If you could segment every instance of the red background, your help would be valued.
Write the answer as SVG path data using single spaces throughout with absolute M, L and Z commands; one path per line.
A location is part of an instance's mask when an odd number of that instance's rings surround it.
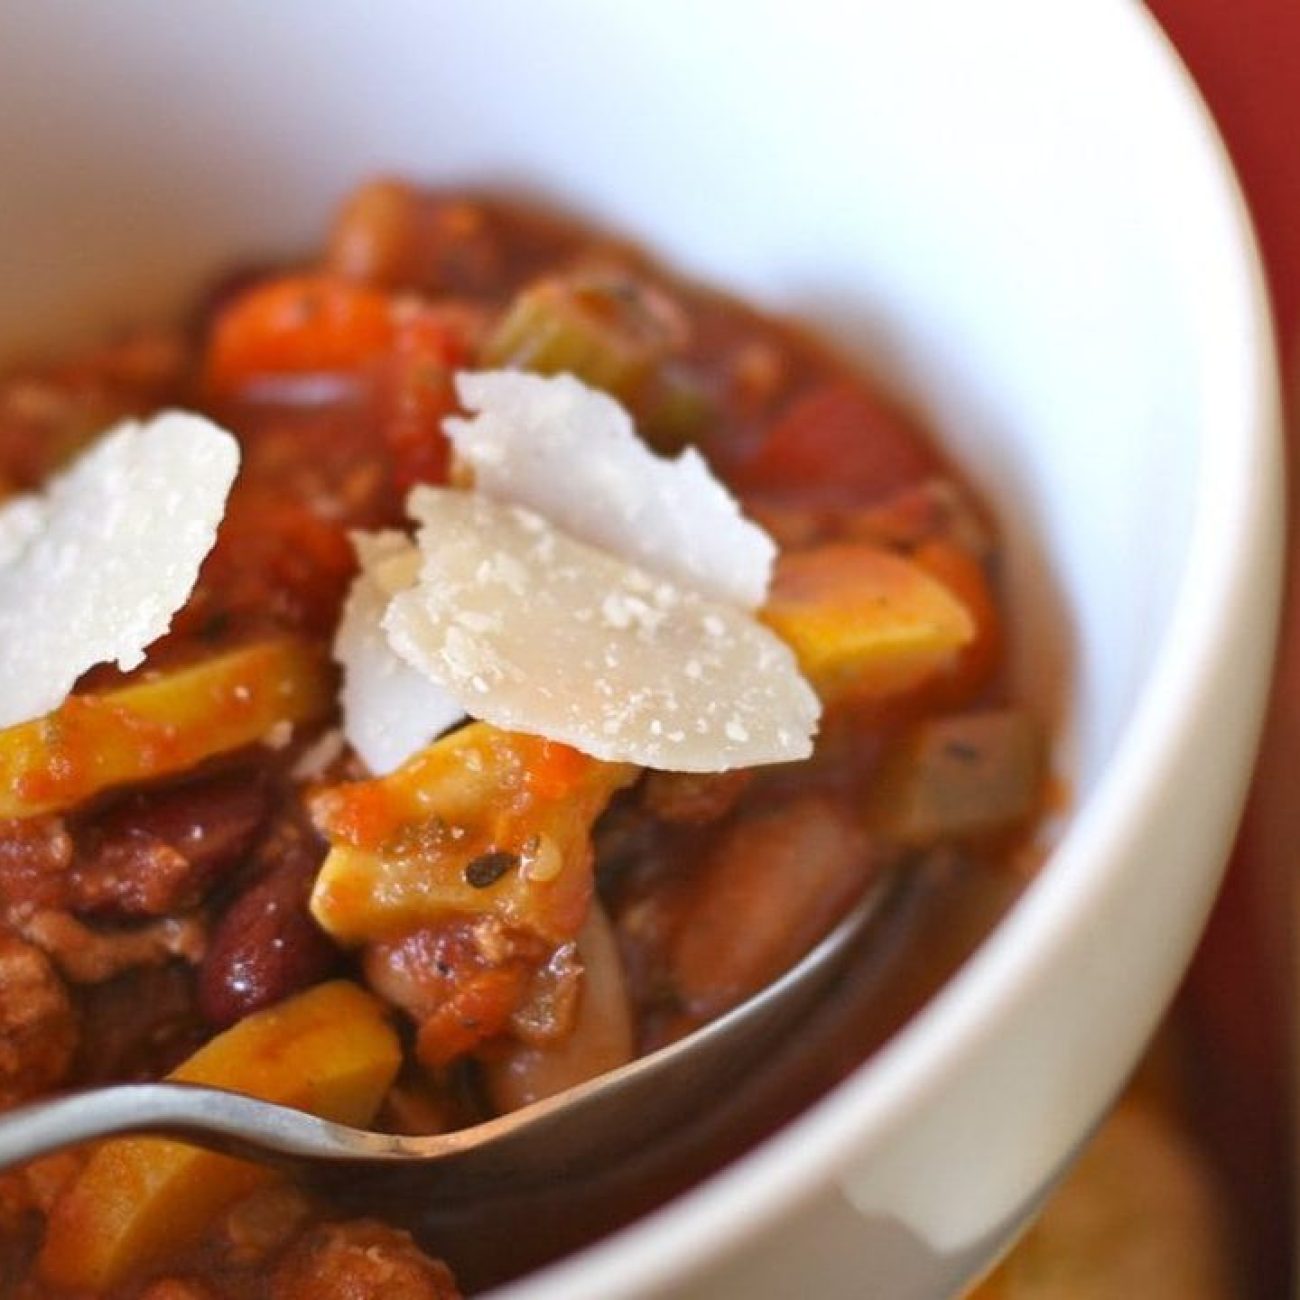
M 1292 564 L 1277 681 L 1259 768 L 1229 879 L 1187 989 L 1196 1036 L 1204 1124 L 1241 1210 L 1242 1252 L 1260 1300 L 1292 1293 L 1294 1145 L 1289 1030 L 1293 1015 L 1295 869 L 1300 847 L 1300 567 Z M 1285 395 L 1293 409 L 1300 394 L 1300 142 L 1300 0 L 1152 0 L 1150 7 L 1173 40 L 1204 93 L 1231 153 L 1254 217 L 1274 304 Z M 1288 418 L 1288 473 L 1293 484 L 1300 451 L 1295 408 Z M 1293 526 L 1290 553 L 1300 553 L 1300 534 Z

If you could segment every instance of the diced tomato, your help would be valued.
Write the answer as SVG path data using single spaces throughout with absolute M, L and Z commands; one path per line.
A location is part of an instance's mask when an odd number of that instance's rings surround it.
M 319 517 L 309 506 L 277 496 L 273 490 L 248 486 L 232 495 L 222 536 L 205 564 L 201 577 L 201 591 L 210 591 L 218 607 L 228 615 L 255 619 L 268 614 L 285 626 L 325 635 L 333 628 L 342 598 L 357 565 L 344 523 Z M 206 615 L 199 602 L 192 602 L 199 617 Z
M 391 456 L 396 487 L 401 495 L 418 483 L 443 483 L 448 477 L 450 448 L 441 427 L 442 419 L 457 408 L 452 378 L 455 371 L 472 363 L 474 337 L 482 325 L 479 314 L 454 304 L 431 306 L 406 302 L 398 308 L 391 348 L 379 363 L 377 400 L 380 426 Z
M 456 409 L 452 374 L 471 363 L 483 319 L 482 310 L 453 302 L 435 304 L 318 274 L 286 277 L 260 285 L 235 297 L 218 315 L 209 345 L 205 375 L 209 395 L 215 399 L 230 398 L 257 381 L 312 375 L 346 375 L 362 381 L 373 398 L 377 421 L 391 458 L 394 483 L 400 495 L 417 483 L 443 483 L 448 475 L 449 447 L 441 428 L 442 419 Z
M 544 741 L 527 769 L 527 782 L 530 793 L 539 800 L 558 800 L 567 798 L 593 770 L 594 761 L 577 750 L 558 742 Z
M 420 1026 L 417 1037 L 417 1054 L 424 1065 L 435 1069 L 446 1065 L 506 1030 L 510 1017 L 522 1001 L 532 975 L 532 967 L 522 962 L 512 962 L 502 966 L 457 973 L 450 996 Z
M 1004 637 L 998 605 L 982 563 L 958 544 L 943 538 L 934 538 L 924 543 L 913 552 L 913 561 L 949 590 L 965 607 L 975 624 L 975 637 L 958 651 L 955 664 L 932 683 L 932 689 L 945 704 L 956 704 L 971 698 L 992 679 L 1002 656 Z
M 940 462 L 908 418 L 856 384 L 834 383 L 820 387 L 794 402 L 772 427 L 751 460 L 737 469 L 736 484 L 744 492 L 785 497 L 798 495 L 803 503 L 843 504 L 875 502 L 931 476 L 941 469 Z

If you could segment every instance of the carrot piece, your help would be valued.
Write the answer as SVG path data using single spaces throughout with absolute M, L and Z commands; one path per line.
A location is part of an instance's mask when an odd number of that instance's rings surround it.
M 358 371 L 389 348 L 395 335 L 392 301 L 387 293 L 320 275 L 293 275 L 262 283 L 235 298 L 217 318 L 209 344 L 206 369 L 206 386 L 215 397 L 229 394 L 251 380 L 275 376 Z
M 583 781 L 590 771 L 592 760 L 570 746 L 557 742 L 544 740 L 528 767 L 527 778 L 529 789 L 536 798 L 544 800 L 561 800 L 569 796 Z

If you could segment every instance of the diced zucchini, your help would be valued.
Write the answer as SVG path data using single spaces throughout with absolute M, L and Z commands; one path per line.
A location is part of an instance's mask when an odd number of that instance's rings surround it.
M 270 1169 L 174 1141 L 150 1138 L 124 1138 L 102 1143 L 54 1206 L 38 1266 L 44 1281 L 81 1293 L 102 1293 L 192 1243 L 222 1210 L 276 1174 Z M 171 1075 L 172 1080 L 220 1087 L 302 1109 L 344 1123 L 364 1125 L 372 1120 L 401 1063 L 400 1045 L 381 1002 L 351 983 L 337 981 L 313 988 L 277 1006 L 252 1015 L 210 1041 Z
M 107 789 L 182 772 L 204 760 L 255 743 L 282 724 L 295 724 L 323 717 L 333 705 L 333 673 L 322 654 L 299 641 L 287 639 L 254 644 L 102 694 L 73 694 L 60 708 L 42 718 L 0 730 L 0 818 L 22 818 L 71 808 Z
M 927 574 L 919 565 L 883 548 L 861 543 L 834 543 L 782 555 L 778 560 L 770 597 L 760 616 L 795 652 L 801 669 L 828 708 L 844 699 L 885 698 L 912 690 L 952 663 L 958 650 L 972 639 L 976 628 L 968 611 L 948 588 Z

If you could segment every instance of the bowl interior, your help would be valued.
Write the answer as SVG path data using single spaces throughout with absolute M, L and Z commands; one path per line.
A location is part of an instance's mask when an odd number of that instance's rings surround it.
M 505 186 L 546 198 L 625 231 L 689 272 L 807 320 L 881 371 L 933 419 L 945 441 L 995 504 L 1008 535 L 1026 688 L 1044 704 L 1063 704 L 1062 752 L 1076 796 L 1087 797 L 1141 689 L 1183 571 L 1196 486 L 1198 389 L 1185 381 L 1194 325 L 1177 310 L 1189 254 L 1161 223 L 1167 209 L 1141 140 L 1100 139 L 1106 108 L 1049 99 L 1028 67 L 1000 68 L 997 90 L 968 51 L 973 24 L 945 13 L 942 36 L 924 17 L 868 5 L 835 42 L 794 8 L 722 3 L 689 20 L 673 5 L 592 6 L 569 0 L 529 13 L 499 0 L 473 6 L 394 3 L 378 16 L 353 5 L 290 0 L 274 11 L 240 1 L 169 23 L 92 2 L 71 25 L 39 12 L 7 16 L 1 55 L 0 351 L 66 343 L 107 325 L 177 308 L 205 275 L 243 260 L 311 248 L 337 199 L 356 179 L 383 169 L 436 180 Z M 1065 53 L 1066 29 L 1026 14 L 1025 49 Z
M 449 4 L 231 0 L 173 15 L 105 2 L 79 5 L 75 23 L 46 6 L 10 10 L 0 24 L 0 352 L 69 343 L 115 322 L 170 311 L 223 264 L 310 248 L 336 199 L 357 179 L 378 171 L 523 190 L 617 227 L 688 272 L 813 323 L 886 376 L 927 414 L 999 513 L 1006 536 L 1023 687 L 1059 720 L 1058 761 L 1078 810 L 1086 810 L 1157 672 L 1187 578 L 1218 414 L 1203 380 L 1215 293 L 1205 252 L 1235 244 L 1216 185 L 1177 93 L 1150 90 L 1148 43 L 1112 39 L 1121 25 L 1107 5 L 1092 19 L 1029 3 L 817 6 L 724 0 L 703 7 L 656 3 Z M 1107 68 L 1107 95 L 1090 79 Z
M 68 341 L 112 321 L 176 307 L 204 274 L 238 259 L 309 248 L 337 197 L 357 178 L 384 169 L 435 179 L 516 186 L 615 224 L 687 270 L 817 324 L 847 349 L 865 354 L 935 419 L 945 439 L 998 506 L 1008 534 L 1026 648 L 1021 674 L 1040 698 L 1058 694 L 1069 646 L 1079 653 L 1065 730 L 1075 791 L 1086 796 L 1136 699 L 1179 579 L 1192 512 L 1197 392 L 1184 378 L 1191 325 L 1176 311 L 1187 253 L 1159 222 L 1166 207 L 1140 141 L 1098 153 L 1100 105 L 1043 111 L 1042 88 L 1025 68 L 1000 69 L 997 91 L 968 51 L 969 23 L 946 14 L 941 37 L 924 19 L 872 5 L 834 42 L 793 8 L 720 4 L 689 20 L 674 5 L 592 6 L 565 0 L 541 13 L 493 2 L 467 7 L 395 3 L 378 17 L 348 5 L 235 3 L 169 23 L 91 3 L 72 25 L 40 13 L 7 16 L 1 59 L 0 349 Z M 1031 16 L 1022 44 L 1050 53 L 1068 34 Z M 1070 594 L 1064 606 L 1051 592 L 1050 572 Z M 1132 490 L 1158 479 L 1159 493 Z

